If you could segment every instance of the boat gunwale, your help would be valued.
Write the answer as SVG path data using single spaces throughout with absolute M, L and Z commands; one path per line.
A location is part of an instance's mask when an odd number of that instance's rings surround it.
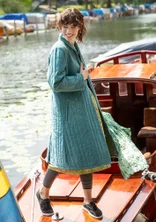
M 100 66 L 101 64 L 106 63 L 113 60 L 114 62 L 114 64 L 119 64 L 119 59 L 132 56 L 139 55 L 141 56 L 141 63 L 148 63 L 147 60 L 146 55 L 156 55 L 156 51 L 148 50 L 141 50 L 139 51 L 130 52 L 126 53 L 123 53 L 112 56 L 107 57 L 107 58 L 102 60 L 102 61 L 96 63 L 94 67 L 95 67 L 95 68 Z M 127 64 L 126 62 L 125 64 Z
M 140 83 L 147 84 L 151 84 L 155 85 L 156 84 L 156 80 L 149 79 L 145 78 L 139 78 L 135 77 L 137 78 L 132 77 L 134 78 L 130 77 L 100 77 L 96 78 L 92 77 L 92 79 L 91 77 L 92 81 L 97 83 L 104 82 L 117 83 L 121 82 L 132 83 Z

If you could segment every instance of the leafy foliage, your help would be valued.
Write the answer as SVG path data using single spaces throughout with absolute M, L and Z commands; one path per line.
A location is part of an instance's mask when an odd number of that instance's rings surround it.
M 5 13 L 13 13 L 26 12 L 31 9 L 32 0 L 0 0 L 0 11 L 4 12 Z

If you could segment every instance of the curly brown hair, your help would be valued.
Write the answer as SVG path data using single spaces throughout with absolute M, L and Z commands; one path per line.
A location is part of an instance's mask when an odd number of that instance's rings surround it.
M 72 8 L 67 8 L 67 9 L 63 11 L 60 15 L 59 20 L 57 22 L 57 28 L 60 29 L 63 25 L 67 25 L 71 24 L 75 26 L 78 26 L 80 28 L 77 36 L 77 40 L 80 42 L 82 42 L 83 38 L 86 33 L 86 29 L 84 21 L 84 17 L 78 9 Z

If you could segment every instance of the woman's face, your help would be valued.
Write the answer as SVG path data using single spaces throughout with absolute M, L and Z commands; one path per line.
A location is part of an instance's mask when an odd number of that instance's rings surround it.
M 65 39 L 73 45 L 74 45 L 74 43 L 76 40 L 76 38 L 78 34 L 79 28 L 78 26 L 74 26 L 73 24 L 69 24 L 67 25 L 63 25 L 60 30 L 63 35 Z

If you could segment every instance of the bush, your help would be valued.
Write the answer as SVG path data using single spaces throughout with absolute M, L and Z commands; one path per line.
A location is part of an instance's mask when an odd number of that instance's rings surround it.
M 0 0 L 0 5 L 2 10 L 6 13 L 15 13 L 26 12 L 30 9 L 28 9 L 28 4 L 26 7 L 25 3 L 18 0 Z
M 0 16 L 4 14 L 5 14 L 5 13 L 1 7 L 0 9 Z

